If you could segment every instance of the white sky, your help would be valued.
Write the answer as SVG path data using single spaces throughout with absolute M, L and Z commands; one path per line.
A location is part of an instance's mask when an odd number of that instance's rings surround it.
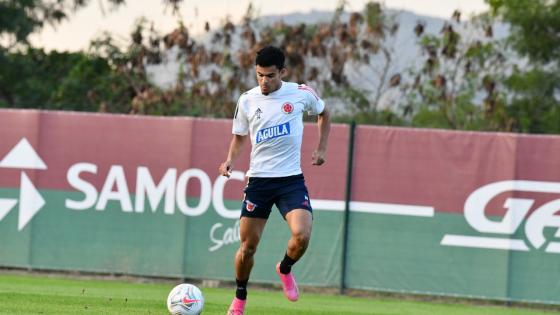
M 126 5 L 114 10 L 108 5 L 106 0 L 91 0 L 89 6 L 77 12 L 71 18 L 54 29 L 49 25 L 40 33 L 29 38 L 35 46 L 43 47 L 48 50 L 74 50 L 87 49 L 91 40 L 106 31 L 128 38 L 136 20 L 143 16 L 154 23 L 155 29 L 164 34 L 173 30 L 178 24 L 179 18 L 171 14 L 171 8 L 166 8 L 162 0 L 128 0 Z M 195 33 L 201 31 L 205 22 L 209 21 L 212 28 L 217 28 L 228 15 L 234 23 L 238 21 L 244 14 L 251 1 L 259 16 L 288 14 L 297 12 L 304 13 L 314 10 L 331 11 L 335 9 L 340 0 L 196 0 L 185 0 L 180 9 L 180 15 L 190 31 Z M 455 9 L 460 9 L 466 16 L 484 11 L 489 7 L 481 0 L 384 0 L 386 7 L 393 9 L 404 9 L 420 14 L 445 18 L 449 18 Z M 347 4 L 346 11 L 361 11 L 368 0 L 346 0 Z M 104 7 L 104 15 L 100 6 Z

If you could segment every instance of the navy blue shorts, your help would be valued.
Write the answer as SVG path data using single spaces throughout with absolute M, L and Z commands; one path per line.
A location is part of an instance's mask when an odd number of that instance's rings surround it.
M 263 218 L 267 219 L 271 212 L 272 206 L 275 204 L 284 218 L 289 211 L 296 209 L 305 209 L 312 212 L 312 209 L 307 190 L 303 174 L 293 176 L 273 178 L 250 177 L 247 185 L 244 191 L 245 194 L 242 207 L 241 217 Z

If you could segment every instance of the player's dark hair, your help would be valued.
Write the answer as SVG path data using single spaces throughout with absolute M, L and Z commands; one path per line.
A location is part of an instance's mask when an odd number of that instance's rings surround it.
M 280 70 L 285 67 L 285 56 L 283 52 L 279 48 L 271 46 L 266 46 L 258 51 L 256 54 L 255 64 L 259 66 L 264 67 L 276 66 Z

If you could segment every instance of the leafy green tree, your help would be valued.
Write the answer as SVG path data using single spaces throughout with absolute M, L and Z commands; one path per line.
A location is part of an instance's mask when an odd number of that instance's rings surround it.
M 486 0 L 490 6 L 493 14 L 501 18 L 511 25 L 511 32 L 510 41 L 515 49 L 522 54 L 528 56 L 534 61 L 540 61 L 546 63 L 551 62 L 560 63 L 560 36 L 558 36 L 560 29 L 560 1 L 556 0 Z
M 520 132 L 539 133 L 560 133 L 560 35 L 560 0 L 520 0 L 516 1 L 500 0 L 487 0 L 493 14 L 511 25 L 511 33 L 507 43 L 521 55 L 528 58 L 529 62 L 527 66 L 515 70 L 505 81 L 507 87 L 511 96 L 508 100 L 510 115 L 515 118 L 516 123 L 515 130 Z
M 47 108 L 62 110 L 115 112 L 122 113 L 126 113 L 130 111 L 131 107 L 130 102 L 132 97 L 135 93 L 124 76 L 120 75 L 112 69 L 107 60 L 96 56 L 89 56 L 82 54 L 79 59 L 65 76 L 63 76 L 60 82 L 50 95 Z
M 78 10 L 85 7 L 93 1 L 89 0 L 5 0 L 0 1 L 0 47 L 5 48 L 10 48 L 21 43 L 27 44 L 27 40 L 29 35 L 40 30 L 46 25 L 51 25 L 55 26 L 67 19 Z M 126 4 L 126 0 L 106 0 L 98 2 L 102 9 L 104 4 L 116 7 Z M 179 6 L 184 0 L 164 0 L 163 3 L 167 6 L 171 6 L 173 13 L 177 12 Z
M 506 72 L 513 67 L 504 56 L 502 44 L 493 38 L 492 29 L 492 19 L 485 14 L 464 22 L 460 22 L 460 11 L 453 13 L 453 20 L 446 23 L 439 34 L 423 34 L 423 24 L 419 23 L 415 29 L 425 60 L 421 67 L 414 67 L 409 71 L 415 81 L 408 86 L 405 102 L 405 113 L 413 126 L 467 130 L 510 131 L 513 126 L 507 112 L 503 92 L 499 89 Z M 458 31 L 462 27 L 462 34 L 467 34 L 462 37 Z
M 53 52 L 47 53 L 41 49 L 29 48 L 22 52 L 15 52 L 3 55 L 4 59 L 0 62 L 3 66 L 0 72 L 0 107 L 23 108 L 36 108 L 60 110 L 95 111 L 103 110 L 121 112 L 125 112 L 130 109 L 131 92 L 127 81 L 112 69 L 107 61 L 100 57 L 86 54 L 82 52 L 73 53 L 67 52 Z
M 8 0 L 4 1 L 0 1 L 0 39 L 8 43 L 7 49 L 19 43 L 26 43 L 29 35 L 40 30 L 46 25 L 57 25 L 67 18 L 77 10 L 86 6 L 91 1 L 87 0 L 59 0 L 55 1 L 35 0 Z M 107 0 L 110 4 L 117 5 L 123 4 L 124 0 Z
M 0 103 L 5 107 L 14 107 L 31 108 L 36 107 L 39 103 L 49 99 L 52 91 L 56 89 L 61 77 L 65 76 L 70 70 L 80 57 L 80 54 L 54 52 L 49 54 L 40 49 L 34 49 L 30 48 L 20 53 L 12 53 L 3 55 L 1 62 L 2 66 L 2 70 L 0 73 Z
M 98 41 L 93 44 L 99 47 L 103 46 L 110 55 L 79 52 L 74 53 L 53 51 L 48 53 L 41 49 L 32 48 L 28 41 L 29 35 L 40 30 L 46 25 L 57 25 L 70 17 L 73 13 L 89 4 L 91 0 L 58 0 L 54 1 L 28 0 L 9 0 L 0 2 L 0 107 L 33 108 L 88 111 L 106 111 L 126 113 L 132 111 L 132 101 L 136 95 L 143 93 L 148 84 L 143 69 L 143 57 L 157 58 L 157 54 L 153 54 L 142 45 L 142 33 L 145 22 L 138 25 L 132 36 L 132 44 L 129 51 L 121 52 L 113 43 Z M 108 0 L 98 2 L 102 6 L 107 4 L 117 6 L 125 4 L 125 0 Z M 165 0 L 164 3 L 176 11 L 182 0 Z

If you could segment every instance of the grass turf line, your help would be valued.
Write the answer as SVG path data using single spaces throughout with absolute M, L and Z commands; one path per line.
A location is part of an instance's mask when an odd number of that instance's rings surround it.
M 33 274 L 27 275 L 0 273 L 0 315 L 26 314 L 55 314 L 167 314 L 165 301 L 174 284 L 125 282 L 114 280 L 98 280 L 80 279 L 57 276 Z M 246 315 L 287 315 L 291 314 L 312 315 L 351 315 L 355 314 L 384 315 L 524 315 L 553 314 L 549 311 L 493 306 L 479 306 L 467 304 L 408 301 L 387 298 L 379 299 L 317 294 L 303 292 L 298 302 L 294 303 L 287 301 L 281 292 L 256 290 L 249 287 L 249 294 Z M 205 299 L 204 315 L 225 314 L 235 290 L 224 288 L 202 288 Z

